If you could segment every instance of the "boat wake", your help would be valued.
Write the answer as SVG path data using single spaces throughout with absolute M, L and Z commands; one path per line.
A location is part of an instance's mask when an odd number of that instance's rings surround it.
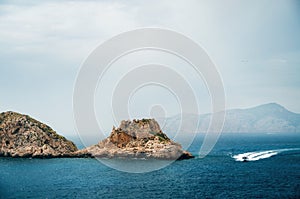
M 232 156 L 232 158 L 233 158 L 237 161 L 247 162 L 248 161 L 255 161 L 263 159 L 269 158 L 283 152 L 290 151 L 295 151 L 300 150 L 300 148 L 291 148 L 287 149 L 279 149 L 273 150 L 261 151 L 249 152 L 236 155 Z

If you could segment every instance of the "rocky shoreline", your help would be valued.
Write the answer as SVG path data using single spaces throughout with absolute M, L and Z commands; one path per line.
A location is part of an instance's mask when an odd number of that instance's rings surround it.
M 124 158 L 128 159 L 133 158 L 175 160 L 189 159 L 195 157 L 188 152 L 183 150 L 180 144 L 176 143 L 168 138 L 161 130 L 158 123 L 153 119 L 146 119 L 129 121 L 122 121 L 118 128 L 113 127 L 112 131 L 109 137 L 92 146 L 79 150 L 73 142 L 58 134 L 48 126 L 26 115 L 9 111 L 0 114 L 0 157 L 27 158 L 85 158 L 89 157 L 94 158 Z

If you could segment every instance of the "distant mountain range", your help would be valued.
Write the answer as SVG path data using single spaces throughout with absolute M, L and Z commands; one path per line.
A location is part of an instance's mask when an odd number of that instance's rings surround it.
M 252 108 L 242 109 L 235 109 L 227 110 L 225 120 L 224 127 L 222 132 L 235 133 L 283 133 L 300 132 L 300 114 L 294 113 L 286 109 L 282 106 L 276 103 L 270 103 L 257 106 Z M 211 116 L 211 114 L 204 114 L 200 115 L 190 114 L 184 114 L 182 118 L 183 122 L 182 130 L 186 133 L 194 132 L 194 128 L 190 128 L 195 125 L 199 118 L 199 127 L 197 133 L 206 132 L 208 128 Z M 162 126 L 163 130 L 169 134 L 174 134 L 178 128 L 180 124 L 181 120 L 181 116 L 177 114 L 177 116 L 166 118 L 164 123 L 162 119 L 159 120 Z

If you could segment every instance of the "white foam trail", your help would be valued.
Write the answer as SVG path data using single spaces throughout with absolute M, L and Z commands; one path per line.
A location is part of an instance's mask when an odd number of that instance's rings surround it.
M 300 150 L 300 148 L 291 148 L 287 149 L 279 149 L 273 150 L 261 151 L 249 152 L 236 155 L 232 156 L 236 161 L 256 161 L 261 159 L 265 159 L 276 155 L 282 152 L 289 151 Z

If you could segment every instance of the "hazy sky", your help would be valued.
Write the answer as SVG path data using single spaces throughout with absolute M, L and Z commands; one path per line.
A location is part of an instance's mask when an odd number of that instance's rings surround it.
M 300 112 L 300 12 L 300 2 L 295 0 L 269 1 L 264 0 L 248 1 L 130 1 L 130 3 L 123 1 L 76 1 L 0 1 L 0 112 L 10 110 L 28 114 L 48 124 L 60 133 L 66 135 L 75 134 L 72 110 L 72 95 L 74 83 L 78 72 L 82 63 L 93 49 L 102 42 L 122 32 L 143 27 L 158 27 L 171 29 L 186 35 L 201 45 L 207 52 L 218 68 L 223 79 L 225 89 L 227 108 L 238 108 L 249 107 L 270 102 L 276 102 L 295 112 Z

